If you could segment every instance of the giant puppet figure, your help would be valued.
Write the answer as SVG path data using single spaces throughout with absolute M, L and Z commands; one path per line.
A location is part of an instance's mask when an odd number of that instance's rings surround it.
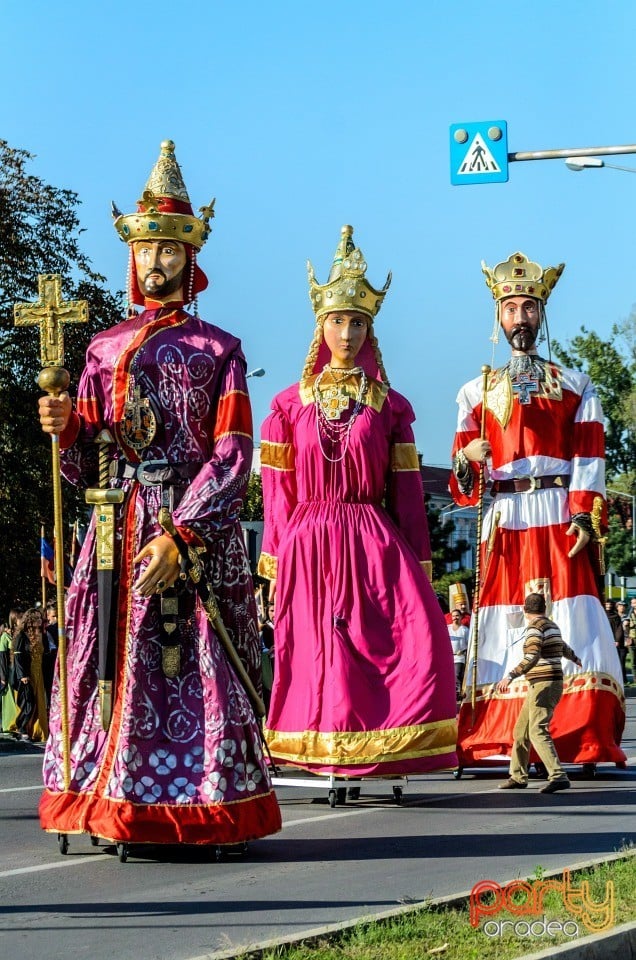
M 458 427 L 454 442 L 451 488 L 455 501 L 463 506 L 477 503 L 480 469 L 484 469 L 493 499 L 485 515 L 481 535 L 478 621 L 467 665 L 467 696 L 460 710 L 460 763 L 469 765 L 491 755 L 510 755 L 513 728 L 527 690 L 524 678 L 512 683 L 506 693 L 497 693 L 496 686 L 521 659 L 524 627 L 523 605 L 526 594 L 544 593 L 549 615 L 558 625 L 564 638 L 583 662 L 582 670 L 567 662 L 564 668 L 564 692 L 550 728 L 560 760 L 593 765 L 597 761 L 623 762 L 625 757 L 619 745 L 624 724 L 624 703 L 620 666 L 605 611 L 598 598 L 595 563 L 605 522 L 604 435 L 602 410 L 589 376 L 540 358 L 535 345 L 546 324 L 545 305 L 565 266 L 543 268 L 517 252 L 491 270 L 483 264 L 487 284 L 496 302 L 495 340 L 500 326 L 512 348 L 512 357 L 504 366 L 488 374 L 485 405 L 482 376 L 466 384 L 458 394 Z
M 207 238 L 212 206 L 195 218 L 171 141 L 165 141 L 135 214 L 116 214 L 115 229 L 130 248 L 129 298 L 143 309 L 92 339 L 73 406 L 67 394 L 39 401 L 43 430 L 60 435 L 64 475 L 73 483 L 93 488 L 91 502 L 113 506 L 112 530 L 103 535 L 109 511 L 97 506 L 78 560 L 67 600 L 70 778 L 66 789 L 62 772 L 63 734 L 59 685 L 55 687 L 44 767 L 45 790 L 39 808 L 42 828 L 64 834 L 84 832 L 118 842 L 232 844 L 278 831 L 281 816 L 265 765 L 256 718 L 235 670 L 230 665 L 189 578 L 184 580 L 183 548 L 216 594 L 225 627 L 254 686 L 259 687 L 259 647 L 252 585 L 238 516 L 250 471 L 252 454 L 251 416 L 240 340 L 197 317 L 195 297 L 208 283 L 195 258 Z M 115 555 L 108 562 L 109 539 Z M 194 315 L 184 308 L 194 302 Z
M 365 259 L 352 241 L 353 227 L 344 226 L 327 284 L 319 285 L 309 266 L 310 298 L 316 317 L 315 333 L 300 381 L 276 396 L 262 432 L 261 458 L 265 507 L 265 530 L 259 572 L 276 583 L 275 675 L 265 734 L 273 755 L 285 763 L 328 774 L 364 776 L 402 774 L 455 766 L 456 716 L 453 663 L 444 618 L 430 584 L 431 556 L 420 471 L 412 429 L 414 414 L 408 401 L 389 386 L 372 323 L 382 304 L 389 282 L 379 291 L 367 283 Z

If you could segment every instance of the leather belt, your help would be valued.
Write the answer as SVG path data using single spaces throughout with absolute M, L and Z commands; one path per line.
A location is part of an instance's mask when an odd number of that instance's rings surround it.
M 136 464 L 120 459 L 111 462 L 109 469 L 109 476 L 121 479 L 133 479 L 145 486 L 166 484 L 171 485 L 185 484 L 198 474 L 204 464 L 199 462 L 177 463 L 171 463 L 166 460 L 149 460 Z
M 567 475 L 551 475 L 542 477 L 525 477 L 509 480 L 497 480 L 492 483 L 491 490 L 493 495 L 500 493 L 531 493 L 537 490 L 542 489 L 558 488 L 567 489 L 569 485 L 570 477 Z

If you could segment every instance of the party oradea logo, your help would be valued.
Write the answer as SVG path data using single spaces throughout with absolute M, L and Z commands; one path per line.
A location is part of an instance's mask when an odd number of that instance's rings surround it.
M 470 924 L 477 928 L 483 919 L 483 932 L 491 938 L 500 937 L 507 932 L 521 938 L 553 938 L 561 934 L 573 940 L 586 933 L 601 933 L 613 927 L 615 912 L 614 887 L 612 880 L 605 883 L 605 899 L 600 902 L 593 899 L 588 880 L 581 880 L 578 886 L 572 883 L 570 871 L 565 869 L 560 879 L 539 879 L 532 881 L 514 880 L 502 885 L 490 880 L 483 880 L 474 885 L 470 894 Z M 545 897 L 551 893 L 560 895 L 564 907 L 571 915 L 570 919 L 548 919 L 545 914 Z M 510 914 L 513 919 L 497 918 L 502 911 Z

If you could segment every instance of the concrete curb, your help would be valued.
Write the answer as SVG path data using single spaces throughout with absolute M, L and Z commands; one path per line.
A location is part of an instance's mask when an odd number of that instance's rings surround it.
M 563 945 L 550 947 L 539 952 L 522 955 L 518 960 L 548 960 L 548 958 L 559 958 L 559 960 L 636 960 L 636 922 L 631 922 L 615 928 L 609 933 L 591 935 Z
M 350 920 L 309 929 L 302 933 L 297 933 L 261 942 L 190 957 L 188 960 L 228 960 L 258 958 L 267 950 L 304 943 L 345 932 L 361 924 L 369 924 L 394 919 L 417 911 L 426 906 L 460 908 L 467 905 L 470 895 L 470 890 L 439 898 L 427 899 L 374 914 L 361 916 Z M 609 933 L 591 935 L 560 946 L 551 946 L 539 952 L 519 955 L 518 960 L 545 960 L 554 956 L 568 960 L 636 960 L 636 921 L 612 929 Z M 544 873 L 541 879 L 560 878 L 565 870 L 576 873 L 598 865 L 636 856 L 635 849 L 575 863 L 568 866 Z M 510 876 L 509 880 L 518 879 Z

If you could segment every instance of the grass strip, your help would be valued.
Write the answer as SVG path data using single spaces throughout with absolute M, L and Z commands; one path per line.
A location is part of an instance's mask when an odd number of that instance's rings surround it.
M 562 894 L 552 891 L 545 894 L 540 916 L 514 914 L 503 910 L 489 918 L 483 918 L 477 928 L 470 925 L 468 899 L 453 905 L 426 903 L 396 917 L 364 922 L 347 929 L 306 941 L 241 954 L 265 960 L 416 960 L 436 956 L 449 960 L 506 960 L 566 943 L 571 943 L 594 932 L 564 904 Z M 636 918 L 636 849 L 631 843 L 620 850 L 620 857 L 571 873 L 571 887 L 579 891 L 583 882 L 587 882 L 589 898 L 597 905 L 607 901 L 608 884 L 613 884 L 614 904 L 613 928 Z M 563 925 L 565 933 L 530 935 L 523 924 L 545 918 L 546 925 L 553 921 L 551 932 Z M 562 872 L 547 873 L 539 865 L 527 880 L 531 886 L 542 880 L 562 878 Z M 483 931 L 486 919 L 508 921 L 500 935 L 488 935 Z M 572 922 L 578 922 L 578 937 L 571 936 Z M 519 921 L 522 927 L 512 928 Z

